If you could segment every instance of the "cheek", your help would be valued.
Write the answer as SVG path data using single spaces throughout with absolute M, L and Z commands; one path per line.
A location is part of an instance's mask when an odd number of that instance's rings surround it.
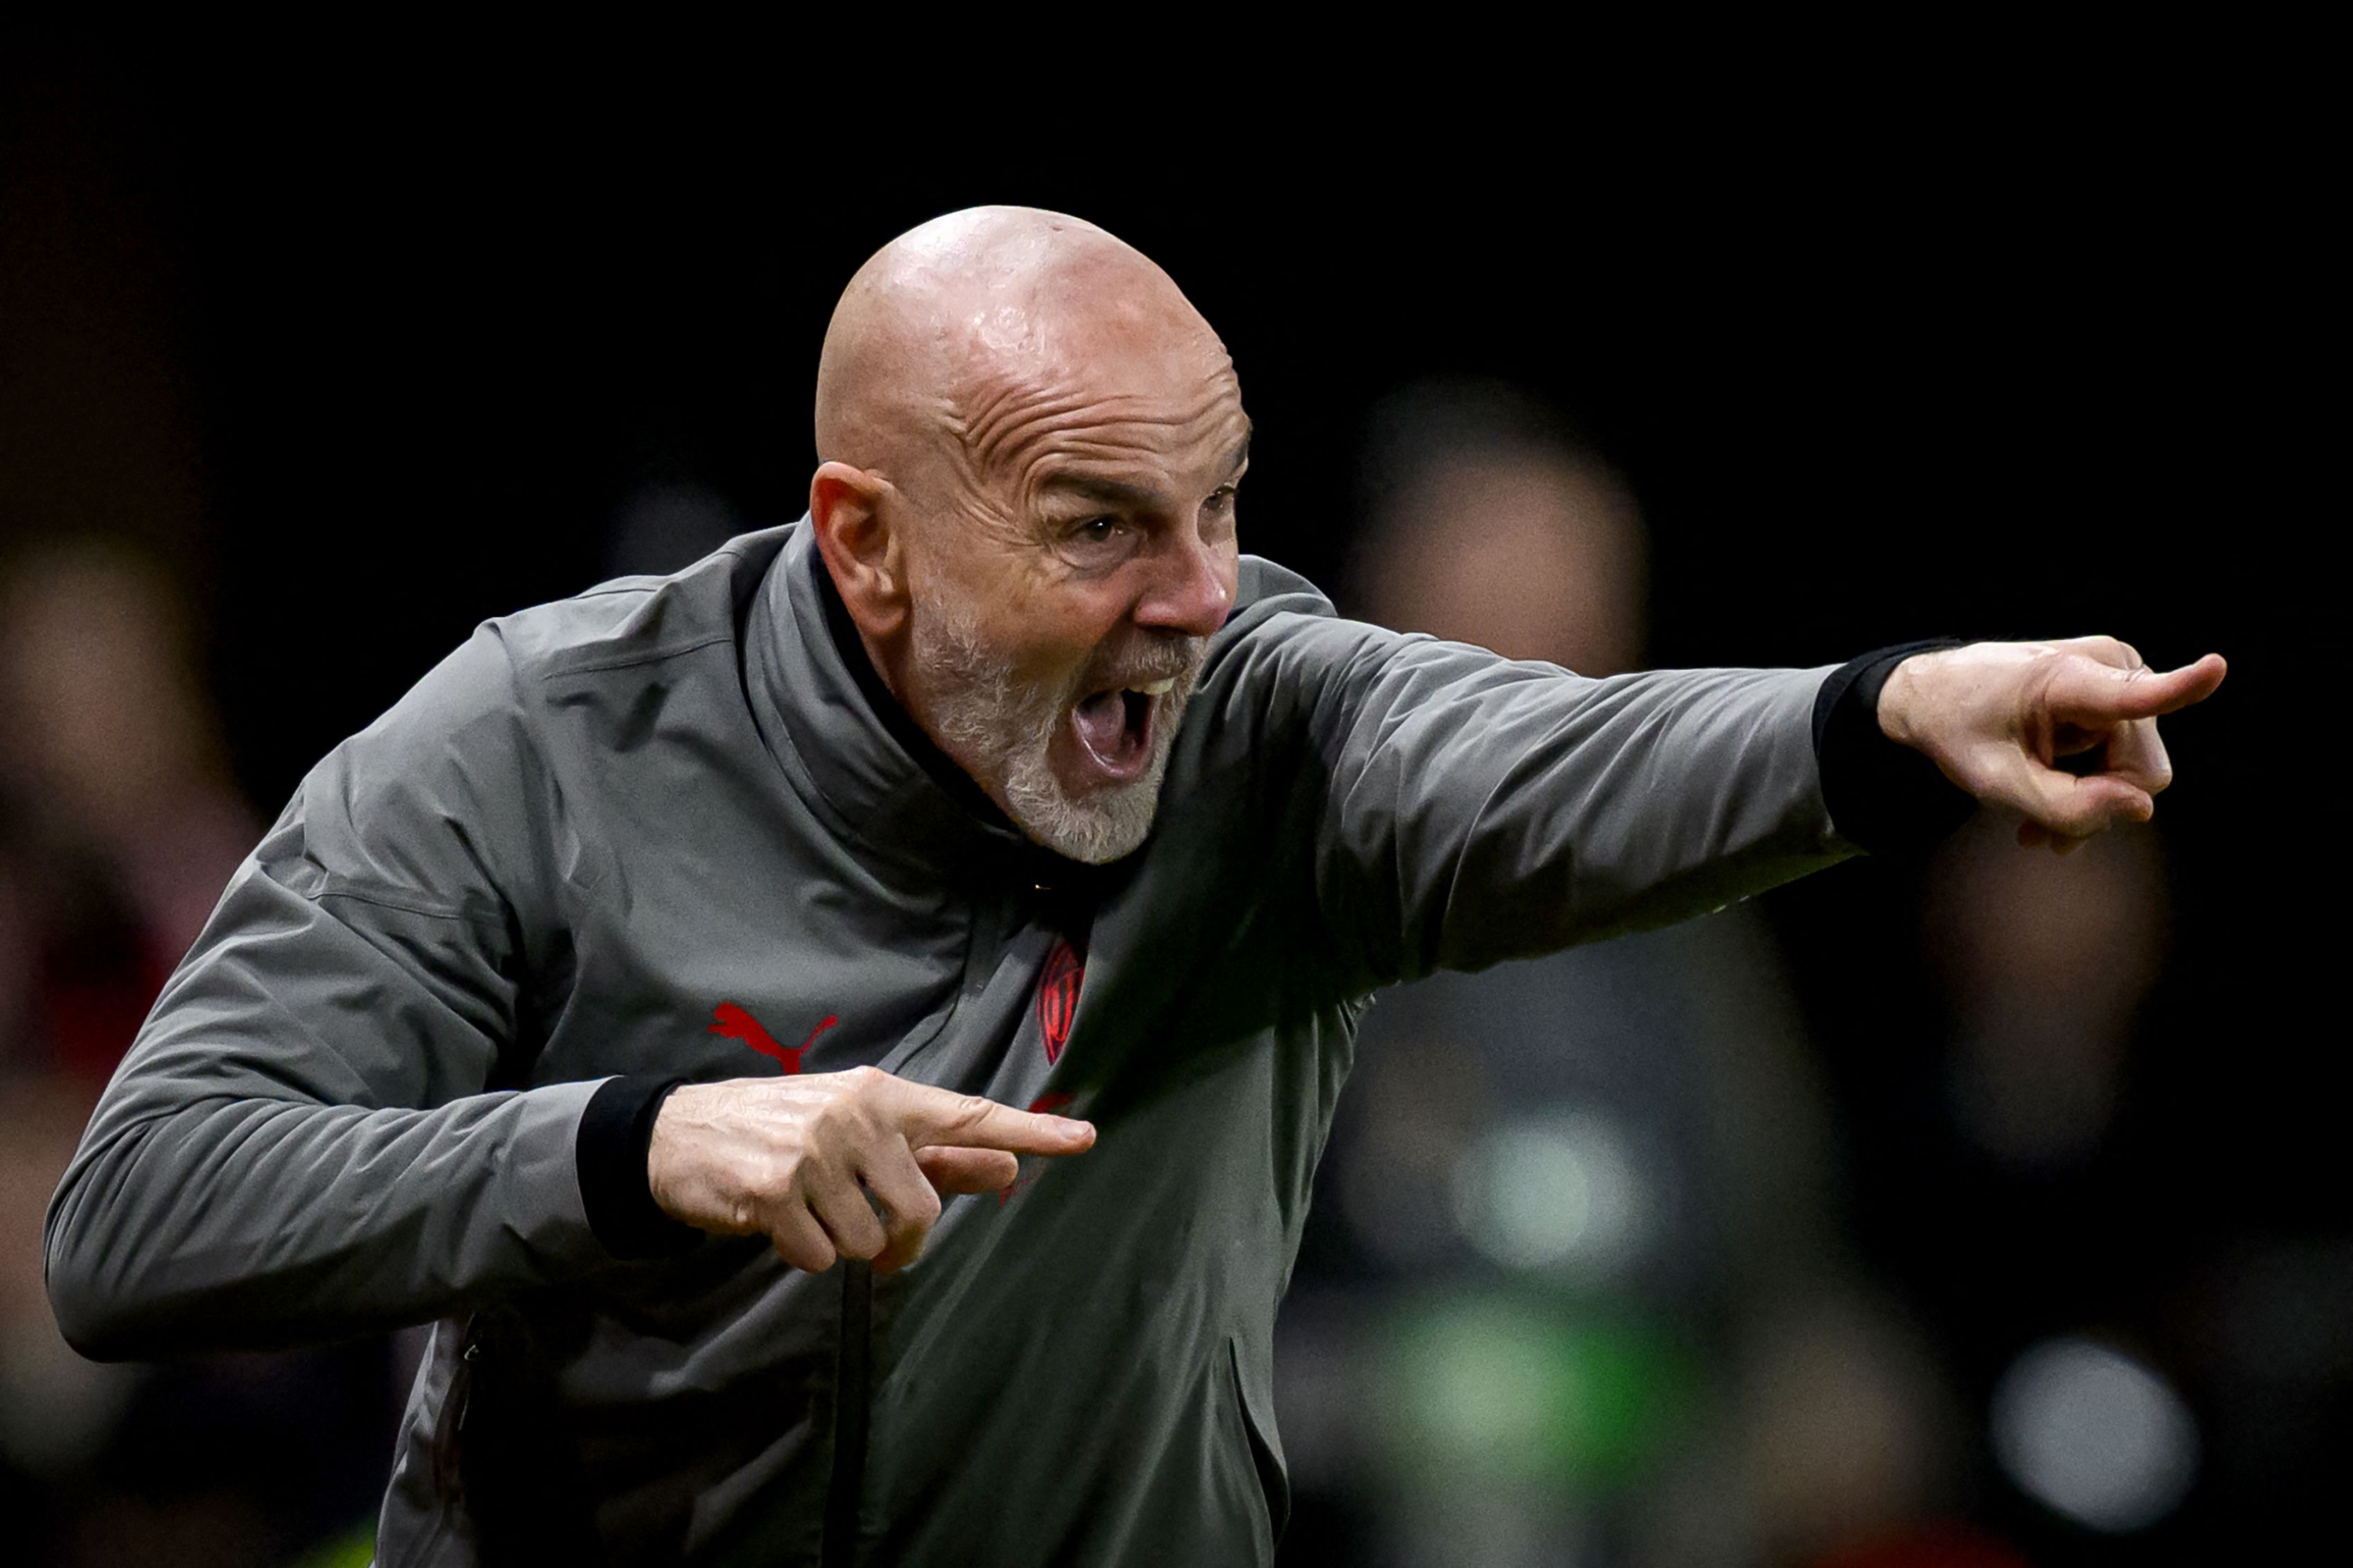
M 987 611 L 997 647 L 1003 649 L 1019 679 L 1034 683 L 1060 689 L 1077 679 L 1115 637 L 1127 606 L 1126 597 L 1106 590 L 1107 585 L 1064 583 L 1034 586 L 1029 592 L 1008 596 Z

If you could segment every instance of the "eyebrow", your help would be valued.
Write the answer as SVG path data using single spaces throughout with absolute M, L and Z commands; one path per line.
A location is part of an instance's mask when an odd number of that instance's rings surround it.
M 1103 505 L 1141 509 L 1154 504 L 1159 498 L 1158 493 L 1153 489 L 1103 476 L 1071 472 L 1052 475 L 1040 484 L 1041 492 L 1075 495 Z
M 1159 491 L 1106 476 L 1078 471 L 1055 472 L 1039 484 L 1040 493 L 1077 496 L 1102 505 L 1140 509 L 1151 506 L 1162 500 Z M 1247 466 L 1251 439 L 1247 431 L 1227 460 L 1225 469 L 1229 481 Z

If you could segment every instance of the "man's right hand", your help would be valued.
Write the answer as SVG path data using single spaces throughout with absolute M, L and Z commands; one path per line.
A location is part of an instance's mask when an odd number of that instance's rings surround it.
M 1020 1110 L 860 1067 L 849 1071 L 682 1086 L 669 1094 L 658 1113 L 649 1150 L 649 1180 L 654 1199 L 668 1214 L 702 1230 L 727 1234 L 765 1234 L 787 1264 L 819 1273 L 842 1256 L 873 1260 L 879 1272 L 889 1272 L 913 1259 L 940 1214 L 942 1196 L 999 1190 L 1016 1179 L 1019 1155 L 1067 1156 L 1091 1148 L 1096 1132 L 1089 1122 Z

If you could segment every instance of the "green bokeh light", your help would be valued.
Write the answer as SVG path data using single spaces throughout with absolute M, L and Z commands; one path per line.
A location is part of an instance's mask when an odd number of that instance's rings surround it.
M 1470 1486 L 1514 1485 L 1605 1491 L 1641 1475 L 1683 1420 L 1696 1376 L 1691 1355 L 1662 1327 L 1625 1314 L 1601 1315 L 1553 1301 L 1499 1293 L 1455 1295 L 1400 1307 L 1383 1339 L 1378 1402 L 1390 1460 L 1400 1484 L 1450 1490 Z

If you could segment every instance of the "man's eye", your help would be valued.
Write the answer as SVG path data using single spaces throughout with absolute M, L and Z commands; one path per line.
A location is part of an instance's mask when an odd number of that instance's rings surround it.
M 1213 512 L 1221 513 L 1230 508 L 1234 503 L 1236 493 L 1232 486 L 1226 486 L 1211 493 L 1205 503 L 1208 509 Z
M 1113 569 L 1132 556 L 1143 542 L 1144 532 L 1134 520 L 1121 514 L 1103 514 L 1058 524 L 1050 537 L 1067 563 L 1090 572 Z

